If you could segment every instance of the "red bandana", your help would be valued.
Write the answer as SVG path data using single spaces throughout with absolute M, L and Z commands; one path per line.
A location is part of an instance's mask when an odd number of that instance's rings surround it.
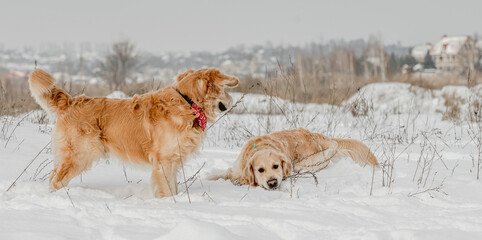
M 207 120 L 206 117 L 201 108 L 200 108 L 195 104 L 197 103 L 192 103 L 191 108 L 195 111 L 196 119 L 199 125 L 204 132 L 207 124 Z

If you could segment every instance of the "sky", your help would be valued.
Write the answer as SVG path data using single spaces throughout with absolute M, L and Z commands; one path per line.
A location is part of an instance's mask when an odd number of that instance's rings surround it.
M 326 42 L 332 39 L 342 39 L 349 40 L 362 38 L 367 39 L 370 34 L 380 36 L 385 44 L 398 43 L 407 46 L 429 42 L 435 43 L 442 35 L 482 34 L 482 0 L 400 0 L 394 1 L 386 0 L 288 1 L 280 0 L 256 1 L 210 0 L 161 1 L 89 0 L 76 1 L 58 0 L 17 0 L 0 2 L 0 44 L 4 47 L 38 46 L 43 43 L 87 42 L 108 44 L 117 41 L 127 39 L 135 43 L 138 48 L 148 51 L 221 51 L 240 44 L 249 45 L 268 43 L 302 45 L 311 41 Z

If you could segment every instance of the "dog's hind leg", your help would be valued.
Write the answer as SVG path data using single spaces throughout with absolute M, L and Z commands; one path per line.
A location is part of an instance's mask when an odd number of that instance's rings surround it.
M 307 155 L 308 156 L 303 157 L 296 162 L 294 166 L 296 171 L 303 171 L 316 172 L 325 168 L 328 167 L 330 161 L 336 161 L 341 157 L 338 153 L 338 145 L 336 141 L 330 141 L 324 142 L 323 145 L 324 150 L 315 152 Z
M 55 191 L 67 185 L 71 179 L 78 175 L 90 167 L 93 161 L 99 159 L 99 155 L 98 146 L 94 146 L 87 142 L 83 141 L 79 143 L 76 143 L 69 139 L 64 139 L 64 141 L 54 141 L 55 161 L 54 165 L 55 165 L 50 177 L 50 185 L 51 191 Z

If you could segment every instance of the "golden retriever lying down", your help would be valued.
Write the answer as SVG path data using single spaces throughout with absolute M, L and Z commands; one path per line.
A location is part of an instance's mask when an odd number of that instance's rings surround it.
M 260 186 L 266 189 L 271 190 L 277 189 L 281 183 L 292 171 L 296 172 L 307 171 L 313 172 L 326 168 L 330 161 L 334 161 L 343 157 L 350 157 L 356 162 L 364 165 L 368 164 L 378 167 L 378 163 L 376 158 L 366 145 L 356 140 L 329 138 L 321 134 L 311 132 L 305 129 L 300 128 L 293 130 L 287 130 L 276 132 L 266 135 L 253 138 L 246 143 L 233 167 L 228 169 L 224 174 L 212 176 L 210 180 L 224 179 L 229 180 L 236 185 L 243 185 Z
M 224 87 L 235 87 L 238 83 L 238 78 L 221 74 L 217 69 L 201 69 L 196 71 L 190 70 L 177 76 L 176 85 L 128 99 L 110 99 L 103 97 L 70 96 L 63 90 L 54 85 L 55 79 L 49 74 L 41 70 L 36 70 L 31 73 L 29 81 L 32 96 L 46 111 L 55 115 L 57 120 L 53 134 L 53 147 L 55 156 L 54 167 L 50 177 L 50 190 L 55 191 L 67 185 L 71 179 L 89 168 L 95 160 L 112 154 L 123 160 L 152 167 L 151 183 L 155 197 L 163 197 L 178 193 L 176 177 L 178 169 L 187 156 L 198 148 L 204 135 L 203 132 L 207 122 L 212 122 L 218 113 L 226 110 L 231 104 L 231 96 L 224 91 Z

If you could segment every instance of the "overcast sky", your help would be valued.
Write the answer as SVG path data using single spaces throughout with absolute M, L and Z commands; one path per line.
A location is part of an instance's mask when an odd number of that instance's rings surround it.
M 381 35 L 385 44 L 400 42 L 404 45 L 409 45 L 436 41 L 444 34 L 452 35 L 482 33 L 482 0 L 399 0 L 395 1 L 383 0 L 287 1 L 278 0 L 260 1 L 242 0 L 238 1 L 224 0 L 155 1 L 87 0 L 72 1 L 62 0 L 16 0 L 0 2 L 0 43 L 7 47 L 17 47 L 25 45 L 37 46 L 41 43 L 50 42 L 75 42 L 110 43 L 117 40 L 127 38 L 133 41 L 141 49 L 149 51 L 174 50 L 188 51 L 193 50 L 222 50 L 238 44 L 262 44 L 270 41 L 275 44 L 301 44 L 311 41 L 327 41 L 331 39 L 348 39 L 366 38 L 371 34 Z

